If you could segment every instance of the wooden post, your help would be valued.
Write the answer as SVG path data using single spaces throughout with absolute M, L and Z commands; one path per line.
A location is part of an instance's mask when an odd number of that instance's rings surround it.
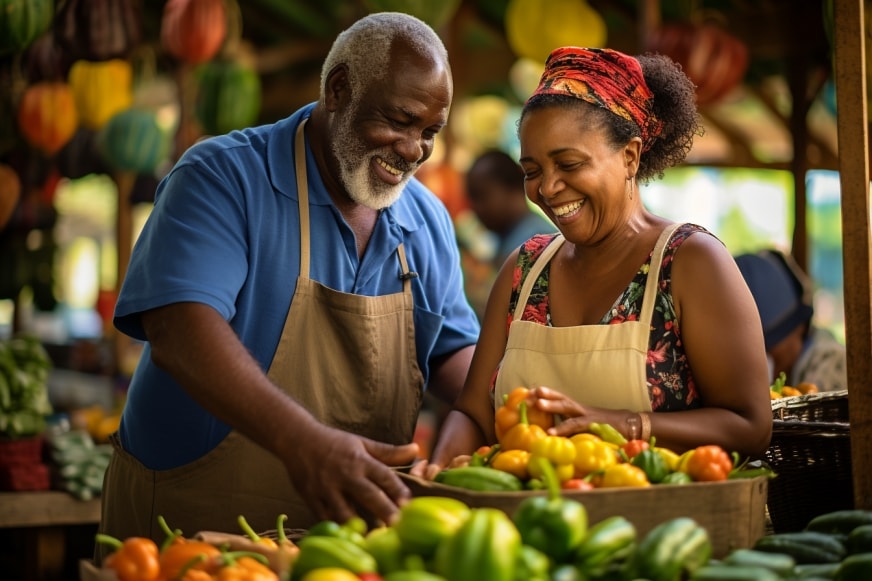
M 116 231 L 117 263 L 116 297 L 119 296 L 121 286 L 125 277 L 132 250 L 132 208 L 131 197 L 136 177 L 135 172 L 118 172 L 114 177 L 117 190 Z M 131 340 L 127 336 L 115 331 L 113 338 L 114 369 L 117 374 Z
M 872 509 L 872 380 L 872 277 L 870 225 L 870 198 L 869 194 L 868 139 L 864 34 L 864 0 L 834 0 L 834 20 L 835 76 L 837 92 L 838 132 L 843 240 L 844 296 L 849 396 L 849 409 L 855 508 Z

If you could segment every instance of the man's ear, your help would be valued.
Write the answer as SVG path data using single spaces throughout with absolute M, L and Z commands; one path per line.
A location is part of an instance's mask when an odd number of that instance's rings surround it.
M 325 94 L 324 96 L 326 109 L 331 112 L 335 112 L 351 99 L 351 89 L 348 77 L 348 71 L 347 66 L 343 64 L 339 64 L 330 71 L 325 82 Z

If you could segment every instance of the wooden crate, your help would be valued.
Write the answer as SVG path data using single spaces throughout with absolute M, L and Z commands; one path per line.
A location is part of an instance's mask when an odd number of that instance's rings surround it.
M 719 482 L 678 485 L 655 485 L 643 488 L 616 488 L 585 491 L 562 491 L 563 496 L 582 502 L 587 510 L 589 523 L 593 524 L 613 515 L 623 515 L 636 526 L 638 535 L 642 536 L 660 523 L 675 517 L 691 517 L 707 529 L 712 540 L 714 558 L 722 557 L 734 549 L 751 547 L 765 532 L 765 510 L 768 482 L 766 476 L 750 479 L 738 479 Z M 459 499 L 472 508 L 487 507 L 497 508 L 511 515 L 521 500 L 530 496 L 548 494 L 543 491 L 504 492 L 480 492 L 444 485 L 401 473 L 402 477 L 415 496 L 445 496 Z

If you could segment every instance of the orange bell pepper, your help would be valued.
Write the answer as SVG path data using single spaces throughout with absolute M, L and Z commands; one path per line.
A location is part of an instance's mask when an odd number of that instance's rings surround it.
M 96 538 L 97 542 L 113 546 L 116 550 L 108 556 L 103 563 L 105 567 L 113 570 L 120 581 L 157 581 L 162 573 L 159 558 L 159 550 L 157 544 L 149 538 L 141 537 L 130 537 L 122 541 L 108 535 L 97 533 Z
M 279 576 L 274 572 L 265 564 L 266 558 L 259 554 L 247 552 L 241 552 L 239 553 L 223 553 L 222 558 L 226 559 L 226 564 L 219 570 L 216 578 L 219 581 L 279 581 Z
M 687 459 L 686 473 L 695 481 L 719 481 L 726 480 L 733 467 L 733 462 L 729 454 L 721 447 L 717 445 L 705 445 L 695 448 L 693 454 Z
M 504 396 L 503 404 L 495 411 L 495 428 L 497 439 L 501 441 L 503 436 L 520 421 L 520 404 L 528 398 L 530 391 L 527 387 L 517 387 Z M 554 426 L 554 415 L 535 408 L 527 408 L 527 417 L 530 424 L 540 426 L 544 431 Z
M 530 451 L 534 442 L 539 439 L 546 437 L 547 434 L 543 428 L 536 424 L 530 424 L 528 420 L 526 401 L 522 401 L 519 405 L 519 410 L 520 420 L 502 436 L 499 442 L 501 451 L 517 449 L 521 450 Z

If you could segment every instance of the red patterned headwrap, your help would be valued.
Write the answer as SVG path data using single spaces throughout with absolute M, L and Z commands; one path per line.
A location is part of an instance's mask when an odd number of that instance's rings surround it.
M 640 129 L 644 150 L 649 149 L 653 141 L 661 132 L 662 124 L 653 113 L 653 94 L 645 82 L 641 66 L 638 60 L 615 50 L 602 48 L 584 48 L 568 46 L 553 50 L 547 60 L 538 86 L 531 97 L 542 94 L 568 95 L 606 109 L 636 124 Z

